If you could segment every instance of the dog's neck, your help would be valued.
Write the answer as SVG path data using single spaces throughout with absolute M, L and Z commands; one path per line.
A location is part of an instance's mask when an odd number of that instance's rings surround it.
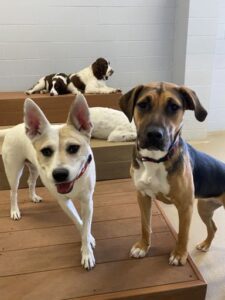
M 176 152 L 178 148 L 179 144 L 179 140 L 176 141 L 176 142 L 172 144 L 168 151 L 164 154 L 164 152 L 160 151 L 163 155 L 159 159 L 143 155 L 140 156 L 140 160 L 143 162 L 147 162 L 160 163 L 165 162 L 171 159 Z M 139 152 L 140 154 L 141 152 L 141 150 L 137 148 Z M 138 145 L 137 146 L 138 148 Z

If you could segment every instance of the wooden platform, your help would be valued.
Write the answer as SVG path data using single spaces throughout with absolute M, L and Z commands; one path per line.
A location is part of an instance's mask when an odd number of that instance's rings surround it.
M 130 166 L 131 158 L 132 154 L 133 142 L 121 142 L 117 143 L 113 142 L 108 142 L 103 140 L 91 139 L 91 145 L 94 155 L 96 167 L 97 180 L 121 179 L 130 177 Z M 0 190 L 9 189 L 9 187 L 5 172 L 1 154 L 1 140 L 0 143 Z M 24 171 L 20 181 L 20 188 L 24 188 L 27 187 L 28 169 L 24 167 Z M 36 186 L 43 186 L 39 178 Z
M 41 108 L 45 113 L 49 121 L 55 123 L 64 123 L 67 118 L 69 108 L 75 96 L 71 94 L 65 95 L 55 96 L 51 96 L 48 94 L 43 95 L 39 94 L 36 94 L 28 96 L 22 92 L 0 92 L 0 126 L 16 125 L 23 122 L 23 105 L 25 98 L 29 97 L 33 99 Z M 113 93 L 111 94 L 84 94 L 87 100 L 90 107 L 98 106 L 119 109 L 118 100 L 122 93 Z
M 132 244 L 139 238 L 140 230 L 140 223 L 139 210 L 137 206 L 135 191 L 130 179 L 98 182 L 94 199 L 94 212 L 93 233 L 97 241 L 95 253 L 97 264 L 94 270 L 87 272 L 80 265 L 80 238 L 75 227 L 44 188 L 39 188 L 38 193 L 45 198 L 41 204 L 33 204 L 27 200 L 27 190 L 20 190 L 19 194 L 22 217 L 21 221 L 12 221 L 9 217 L 9 191 L 0 191 L 0 299 L 5 300 L 17 299 L 29 300 L 94 299 L 128 299 L 175 300 L 179 299 L 186 300 L 201 300 L 205 298 L 206 284 L 190 258 L 184 267 L 174 267 L 168 265 L 168 257 L 175 244 L 175 236 L 171 227 L 160 209 L 155 204 L 153 212 L 153 224 L 152 247 L 147 258 L 141 259 L 129 259 L 129 250 Z

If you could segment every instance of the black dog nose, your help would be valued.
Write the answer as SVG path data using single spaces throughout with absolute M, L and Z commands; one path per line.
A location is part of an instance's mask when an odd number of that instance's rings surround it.
M 163 139 L 163 130 L 161 128 L 157 128 L 156 127 L 149 129 L 147 134 L 149 139 L 157 140 L 159 141 Z
M 63 182 L 67 180 L 69 175 L 69 171 L 65 168 L 56 168 L 58 169 L 54 169 L 52 175 L 56 182 Z

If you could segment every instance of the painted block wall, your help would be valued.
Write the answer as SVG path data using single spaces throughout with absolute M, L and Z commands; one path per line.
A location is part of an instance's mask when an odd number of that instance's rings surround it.
M 225 1 L 221 0 L 217 0 L 218 5 L 217 10 L 216 39 L 214 60 L 213 63 L 213 68 L 212 87 L 210 103 L 209 107 L 210 115 L 209 114 L 208 129 L 210 131 L 216 131 L 225 130 Z
M 176 0 L 97 0 L 39 0 L 23 0 L 17 1 L 9 0 L 2 3 L 0 13 L 0 90 L 8 91 L 23 90 L 31 86 L 41 76 L 54 72 L 64 72 L 69 73 L 77 71 L 90 64 L 98 57 L 102 56 L 108 58 L 116 72 L 109 81 L 110 85 L 121 88 L 125 91 L 137 84 L 157 80 L 171 81 L 175 8 Z

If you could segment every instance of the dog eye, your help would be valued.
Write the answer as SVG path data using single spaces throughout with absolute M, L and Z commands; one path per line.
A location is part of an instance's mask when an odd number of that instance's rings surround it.
M 70 154 L 74 154 L 77 153 L 80 147 L 79 145 L 69 145 L 67 148 L 67 152 Z
M 168 103 L 167 107 L 167 111 L 170 113 L 174 113 L 177 112 L 180 108 L 180 106 L 174 103 Z
M 146 110 L 150 110 L 151 105 L 149 101 L 144 101 L 137 103 L 138 108 L 143 111 Z
M 53 151 L 50 147 L 46 147 L 46 148 L 41 149 L 41 154 L 42 152 L 43 156 L 47 157 L 51 157 L 53 155 Z

